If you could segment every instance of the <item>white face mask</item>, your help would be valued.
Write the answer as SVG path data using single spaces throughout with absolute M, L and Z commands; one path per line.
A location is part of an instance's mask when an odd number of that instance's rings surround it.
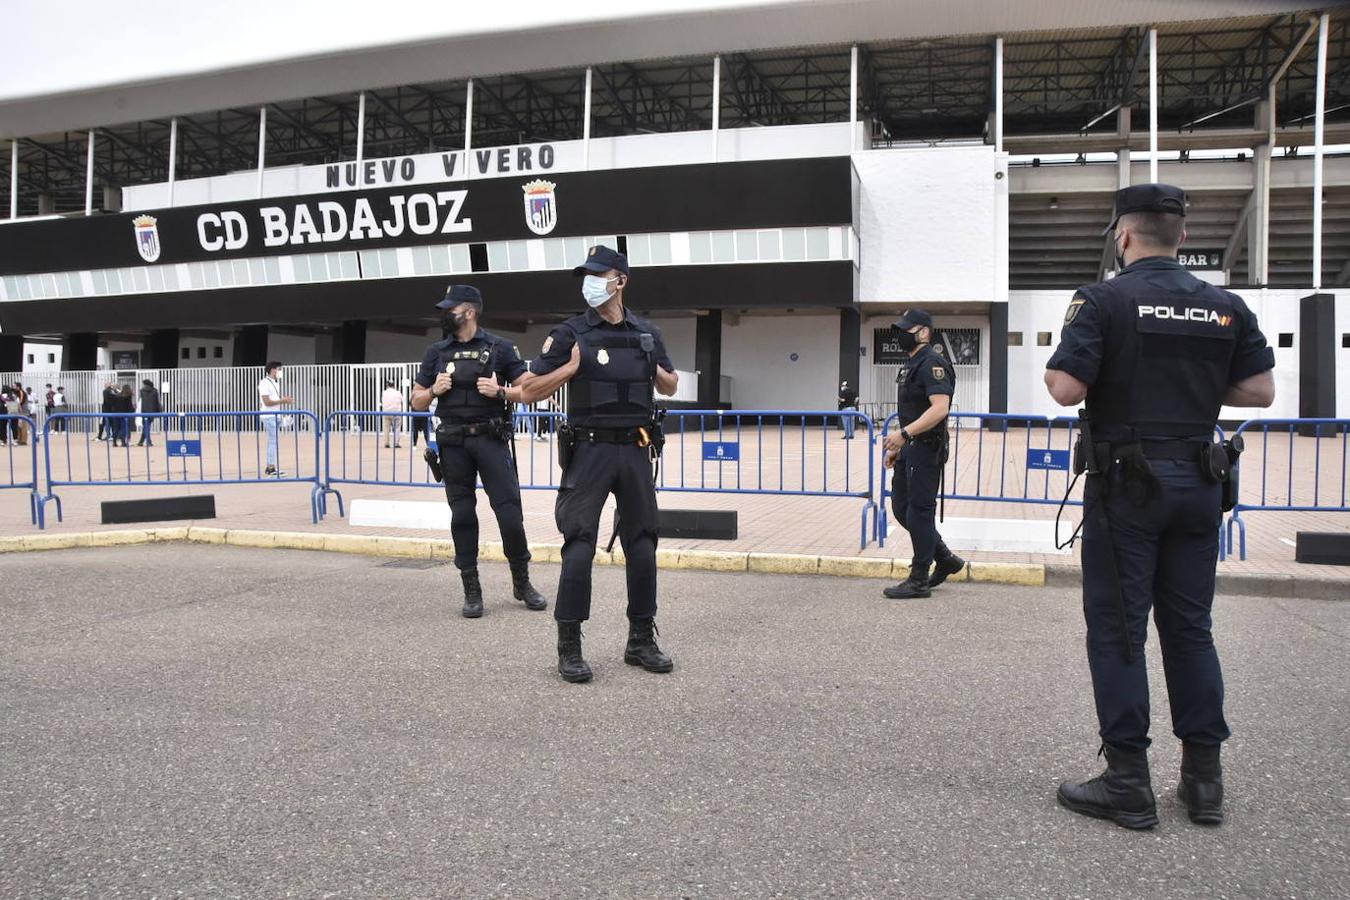
M 272 376 L 272 380 L 278 384 L 282 379 L 282 375 L 279 370 Z
M 608 279 L 595 275 L 586 275 L 583 279 L 581 291 L 583 297 L 590 307 L 597 308 L 605 303 L 613 296 L 614 292 L 608 289 L 609 282 L 617 279 Z

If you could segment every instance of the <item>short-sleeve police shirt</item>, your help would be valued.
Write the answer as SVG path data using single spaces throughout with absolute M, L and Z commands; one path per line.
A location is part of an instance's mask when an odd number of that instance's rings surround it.
M 558 369 L 568 362 L 577 339 L 575 331 L 570 323 L 565 322 L 553 329 L 545 340 L 539 355 L 530 362 L 529 371 L 536 375 L 545 375 Z M 584 314 L 585 320 L 591 327 L 613 332 L 628 331 L 652 333 L 655 341 L 655 359 L 657 364 L 668 372 L 675 372 L 674 366 L 669 356 L 660 330 L 650 323 L 638 317 L 626 309 L 623 323 L 615 324 L 607 322 L 592 308 Z
M 1099 300 L 1080 291 L 1074 295 L 1066 312 L 1059 345 L 1046 365 L 1047 369 L 1063 371 L 1089 386 L 1097 381 L 1104 359 L 1104 350 L 1110 335 L 1111 310 L 1103 309 Z M 1229 293 L 1235 314 L 1240 320 L 1235 347 L 1227 380 L 1232 384 L 1274 367 L 1273 352 L 1260 329 L 1255 315 L 1240 296 Z M 1183 269 L 1175 259 L 1158 257 L 1141 260 L 1127 268 Z
M 903 426 L 918 419 L 931 405 L 930 397 L 937 395 L 953 396 L 955 386 L 955 375 L 950 362 L 929 345 L 923 348 L 906 362 L 902 368 L 900 385 L 898 393 L 898 416 Z

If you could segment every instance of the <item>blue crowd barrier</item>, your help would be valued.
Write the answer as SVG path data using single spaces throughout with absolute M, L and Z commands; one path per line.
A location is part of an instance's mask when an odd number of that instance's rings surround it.
M 1235 529 L 1238 536 L 1238 559 L 1247 559 L 1247 529 L 1243 514 L 1263 511 L 1304 512 L 1350 512 L 1350 418 L 1291 418 L 1250 420 L 1237 427 L 1235 434 L 1243 438 L 1245 450 L 1236 467 L 1239 488 L 1238 502 L 1229 516 L 1226 529 L 1226 550 L 1232 553 Z M 1277 465 L 1272 476 L 1272 460 Z
M 39 471 L 37 449 L 39 442 L 37 425 L 30 416 L 0 413 L 0 444 L 4 451 L 4 477 L 0 479 L 0 490 L 16 489 L 28 491 L 29 497 L 31 522 L 41 529 L 45 527 L 45 519 L 39 498 L 40 494 L 38 480 Z M 18 442 L 19 435 L 25 431 L 27 435 L 27 447 Z
M 865 548 L 869 539 L 869 516 L 875 520 L 877 505 L 873 498 L 875 428 L 870 417 L 858 411 L 738 410 L 670 410 L 666 417 L 666 444 L 656 488 L 660 491 L 782 495 L 849 498 L 861 500 L 860 523 L 860 549 Z M 833 446 L 835 433 L 841 430 L 858 442 L 856 453 Z M 685 436 L 699 435 L 697 455 L 689 450 Z M 789 454 L 800 454 L 796 465 L 789 465 Z M 753 457 L 741 451 L 744 446 L 753 447 Z
M 394 413 L 348 410 L 338 410 L 327 416 L 324 422 L 323 447 L 324 477 L 319 509 L 321 518 L 327 511 L 327 496 L 336 498 L 339 516 L 346 514 L 342 493 L 332 485 L 343 484 L 443 488 L 434 478 L 420 451 L 412 442 L 413 433 L 426 438 L 426 446 L 435 447 L 435 418 L 428 412 L 402 412 Z M 558 476 L 552 438 L 564 417 L 560 413 L 525 411 L 514 413 L 513 424 L 517 434 L 516 456 L 519 482 L 522 489 L 552 489 L 557 487 Z M 548 447 L 538 449 L 530 438 L 543 438 Z M 384 445 L 391 435 L 399 436 L 388 446 Z M 388 429 L 389 419 L 398 427 Z
M 317 416 L 303 409 L 274 412 L 244 411 L 185 413 L 54 413 L 45 421 L 42 438 L 46 492 L 37 499 L 39 517 L 48 502 L 55 502 L 58 521 L 63 521 L 62 501 L 55 491 L 58 487 L 91 486 L 219 485 L 261 483 L 311 483 L 311 521 L 318 523 L 323 499 L 319 451 L 320 430 Z M 265 474 L 269 422 L 274 422 L 278 440 L 277 465 L 281 475 Z M 101 418 L 107 434 L 99 448 L 86 421 Z M 150 442 L 132 446 L 129 439 L 134 433 Z
M 949 454 L 944 473 L 946 500 L 1022 504 L 1082 506 L 1081 488 L 1064 501 L 1073 481 L 1071 466 L 1072 447 L 1077 436 L 1077 418 L 1004 414 L 954 413 L 949 416 Z M 884 468 L 885 441 L 899 419 L 892 413 L 883 423 L 877 457 L 880 474 L 878 488 L 877 541 L 884 548 L 888 533 L 888 519 L 891 493 L 891 470 Z

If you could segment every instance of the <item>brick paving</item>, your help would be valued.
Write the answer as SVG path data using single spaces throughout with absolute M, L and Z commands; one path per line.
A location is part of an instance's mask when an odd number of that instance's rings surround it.
M 663 508 L 734 509 L 739 513 L 739 539 L 732 541 L 666 540 L 667 547 L 877 557 L 903 556 L 909 551 L 905 534 L 892 525 L 887 547 L 858 548 L 865 498 L 858 496 L 825 497 L 734 492 L 749 490 L 864 492 L 868 481 L 868 444 L 865 438 L 845 442 L 839 430 L 770 425 L 759 434 L 749 428 L 724 428 L 720 438 L 739 441 L 741 463 L 703 461 L 700 435 L 672 435 L 663 461 L 661 503 Z M 265 482 L 253 484 L 189 484 L 56 487 L 64 503 L 65 522 L 55 522 L 55 505 L 47 505 L 48 530 L 67 531 L 122 527 L 99 525 L 101 499 L 215 494 L 218 518 L 209 524 L 231 528 L 445 537 L 437 531 L 356 527 L 338 515 L 335 502 L 320 525 L 310 523 L 308 483 Z M 257 432 L 204 432 L 201 459 L 167 460 L 161 434 L 152 448 L 112 448 L 80 434 L 58 435 L 50 447 L 55 478 L 121 480 L 260 477 L 263 449 Z M 965 430 L 954 443 L 948 478 L 948 495 L 983 493 L 1057 500 L 1068 480 L 1065 472 L 1026 470 L 1027 448 L 1065 449 L 1066 434 L 1015 430 L 1002 434 Z M 330 474 L 399 483 L 393 485 L 337 484 L 346 503 L 360 498 L 435 501 L 444 498 L 406 434 L 399 449 L 385 449 L 375 432 L 334 434 L 328 448 Z M 1258 474 L 1263 452 L 1272 458 L 1264 489 L 1271 502 L 1338 503 L 1345 492 L 1344 438 L 1250 440 L 1244 468 Z M 1248 559 L 1221 562 L 1221 573 L 1350 579 L 1350 567 L 1306 565 L 1294 562 L 1294 537 L 1299 530 L 1344 531 L 1350 527 L 1350 514 L 1338 512 L 1247 512 Z M 531 541 L 555 544 L 561 540 L 552 515 L 557 474 L 553 443 L 523 436 L 516 441 L 522 482 L 542 487 L 522 492 L 526 526 Z M 947 500 L 948 518 L 1054 519 L 1056 505 Z M 283 434 L 280 460 L 287 471 L 307 478 L 316 471 L 314 439 L 310 434 Z M 0 491 L 0 534 L 31 534 L 27 497 L 22 491 Z M 963 554 L 975 560 L 1077 565 L 1077 554 L 969 552 Z M 28 447 L 0 446 L 0 483 L 28 479 Z M 485 497 L 478 507 L 483 540 L 497 540 L 497 530 Z M 1260 478 L 1250 473 L 1242 497 L 1249 503 L 1261 496 Z M 607 533 L 611 513 L 607 512 L 601 529 Z M 1076 520 L 1079 511 L 1071 507 L 1065 514 Z M 724 493 L 688 490 L 717 487 Z

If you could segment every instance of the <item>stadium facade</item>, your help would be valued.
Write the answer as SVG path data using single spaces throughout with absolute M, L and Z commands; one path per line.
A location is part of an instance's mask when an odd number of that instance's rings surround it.
M 619 246 L 635 265 L 630 302 L 661 324 L 678 367 L 692 373 L 689 403 L 795 409 L 831 407 L 840 378 L 859 383 L 864 403 L 891 398 L 898 359 L 888 325 L 903 308 L 922 304 L 939 316 L 959 378 L 958 409 L 1049 413 L 1039 382 L 1074 285 L 1107 276 L 1112 263 L 1102 232 L 1116 187 L 1159 179 L 1189 190 L 1187 265 L 1248 298 L 1276 348 L 1280 398 L 1270 416 L 1350 414 L 1350 64 L 1343 11 L 1269 2 L 1171 2 L 930 5 L 898 2 L 660 4 L 619 21 L 599 15 L 532 27 L 505 20 L 470 32 L 430 28 L 430 35 L 313 36 L 320 44 L 228 66 L 212 59 L 205 34 L 200 65 L 91 74 L 74 86 L 39 72 L 0 102 L 4 155 L 0 231 L 0 371 L 113 368 L 131 377 L 170 367 L 413 360 L 436 333 L 429 308 L 449 281 L 471 281 L 486 293 L 488 326 L 517 340 L 527 356 L 581 302 L 568 271 L 593 241 Z M 140 41 L 170 40 L 171 22 L 148 26 Z

